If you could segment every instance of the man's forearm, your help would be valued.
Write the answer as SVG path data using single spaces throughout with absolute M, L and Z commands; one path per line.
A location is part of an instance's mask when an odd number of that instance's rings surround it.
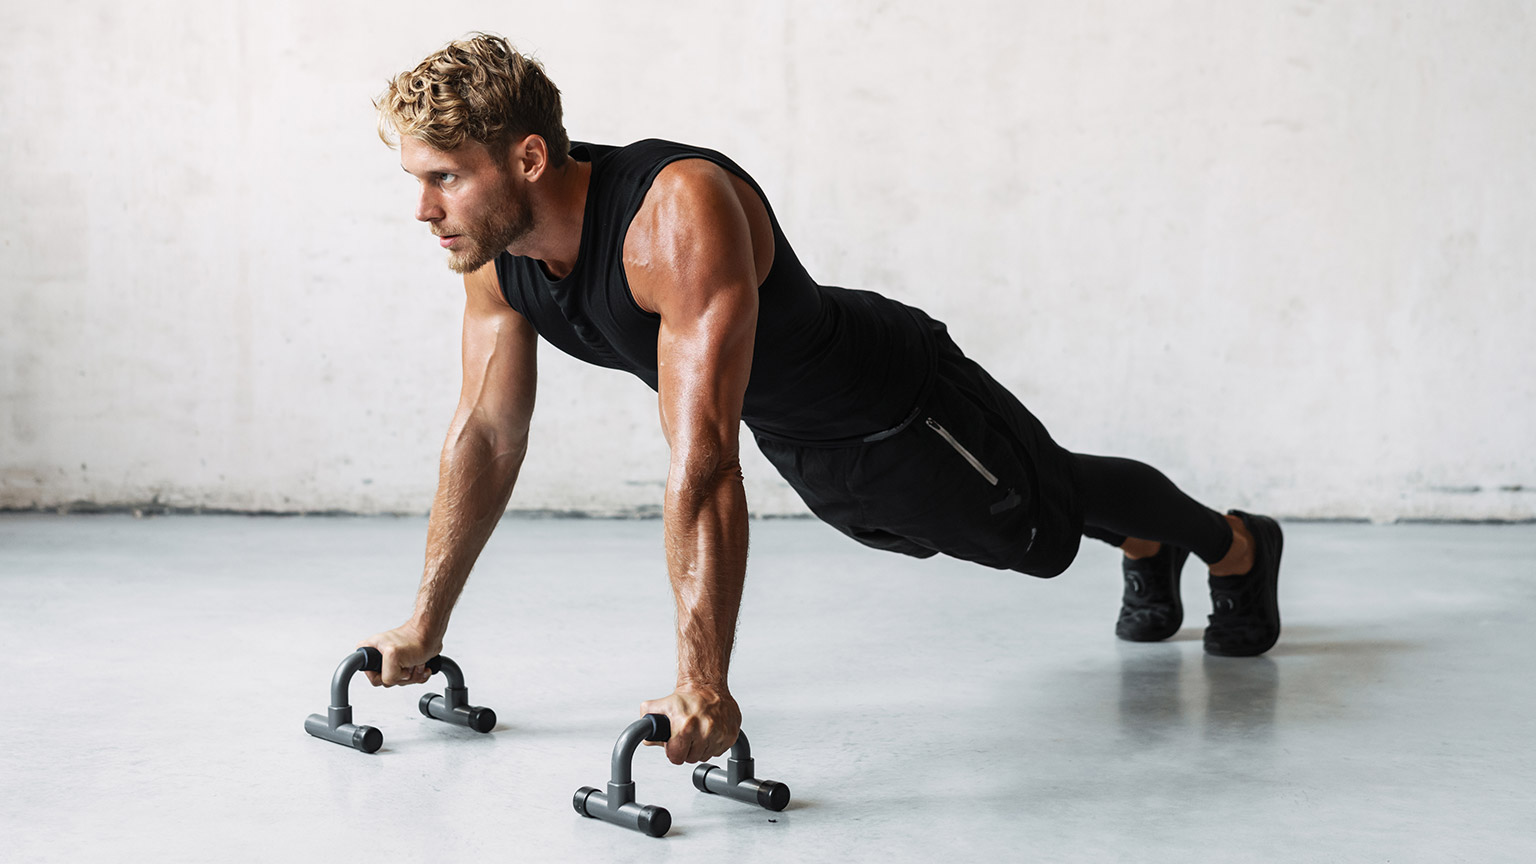
M 747 508 L 739 464 L 734 461 L 702 471 L 683 466 L 684 476 L 669 480 L 665 504 L 665 539 L 669 572 L 677 607 L 678 649 L 678 686 L 705 686 L 725 688 L 745 576 L 748 539 Z
M 448 627 L 449 618 L 474 563 L 501 516 L 512 492 L 526 449 L 526 435 L 509 446 L 499 447 L 485 436 L 463 429 L 444 447 L 440 467 L 440 478 L 429 521 L 424 572 L 411 621 L 430 641 L 440 642 Z

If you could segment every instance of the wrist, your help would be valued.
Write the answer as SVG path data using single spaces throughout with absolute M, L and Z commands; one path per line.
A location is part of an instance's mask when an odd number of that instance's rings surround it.
M 686 690 L 696 692 L 703 692 L 729 696 L 729 690 L 728 683 L 724 676 L 686 676 L 680 675 L 677 680 L 675 689 L 679 691 Z
M 444 621 L 439 627 L 436 622 L 422 615 L 418 611 L 401 627 L 414 633 L 422 645 L 434 654 L 440 653 L 447 627 Z

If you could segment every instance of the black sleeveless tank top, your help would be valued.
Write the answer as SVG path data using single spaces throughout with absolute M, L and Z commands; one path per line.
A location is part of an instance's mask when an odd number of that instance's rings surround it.
M 908 422 L 933 376 L 935 346 L 924 313 L 874 293 L 817 285 L 806 272 L 785 237 L 761 187 L 734 162 L 716 151 L 652 139 L 621 147 L 573 143 L 571 157 L 592 164 L 577 262 L 566 278 L 552 279 L 537 260 L 503 252 L 494 260 L 503 296 L 550 344 L 583 361 L 633 373 L 654 390 L 658 387 L 657 345 L 660 317 L 641 309 L 634 300 L 623 271 L 622 253 L 626 231 L 659 171 L 675 160 L 705 158 L 746 181 L 762 197 L 772 224 L 775 254 L 771 271 L 761 285 L 753 364 L 742 410 L 743 421 L 757 435 L 805 444 L 838 444 L 874 436 Z

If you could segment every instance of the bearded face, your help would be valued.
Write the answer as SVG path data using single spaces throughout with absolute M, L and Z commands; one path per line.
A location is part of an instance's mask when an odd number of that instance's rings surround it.
M 437 223 L 433 227 L 433 233 L 440 237 L 452 237 L 447 264 L 458 275 L 473 272 L 494 259 L 496 255 L 529 233 L 534 228 L 528 190 L 517 186 L 510 176 L 501 175 L 502 182 L 474 208 L 463 213 L 458 224 Z
M 432 234 L 440 238 L 440 245 L 449 251 L 448 266 L 457 273 L 466 274 L 483 267 L 500 252 L 526 238 L 534 226 L 531 184 L 520 181 L 503 153 L 498 155 L 485 145 L 471 140 L 452 150 L 439 150 L 416 138 L 405 136 L 400 139 L 401 167 L 421 184 L 414 218 L 428 224 Z

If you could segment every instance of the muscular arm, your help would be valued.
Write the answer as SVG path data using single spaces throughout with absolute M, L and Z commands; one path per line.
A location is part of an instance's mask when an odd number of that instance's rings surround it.
M 525 454 L 536 389 L 536 333 L 526 319 L 508 307 L 499 294 L 493 263 L 465 276 L 466 303 L 463 327 L 463 379 L 460 399 L 441 454 L 439 482 L 429 521 L 424 570 L 413 614 L 404 626 L 361 642 L 379 647 L 385 661 L 383 674 L 367 673 L 371 683 L 386 685 L 420 683 L 429 676 L 422 664 L 440 651 L 452 611 L 476 559 L 496 525 L 508 501 Z
M 728 690 L 728 669 L 745 574 L 747 550 L 747 510 L 739 460 L 739 431 L 742 403 L 751 370 L 760 282 L 751 219 L 729 175 L 709 163 L 678 162 L 662 173 L 626 238 L 626 271 L 637 302 L 661 315 L 658 346 L 660 415 L 671 456 L 664 506 L 665 547 L 677 612 L 678 681 L 673 695 L 641 707 L 670 715 L 673 733 L 666 752 L 673 763 L 692 762 L 718 755 L 733 745 L 740 726 L 740 713 Z

